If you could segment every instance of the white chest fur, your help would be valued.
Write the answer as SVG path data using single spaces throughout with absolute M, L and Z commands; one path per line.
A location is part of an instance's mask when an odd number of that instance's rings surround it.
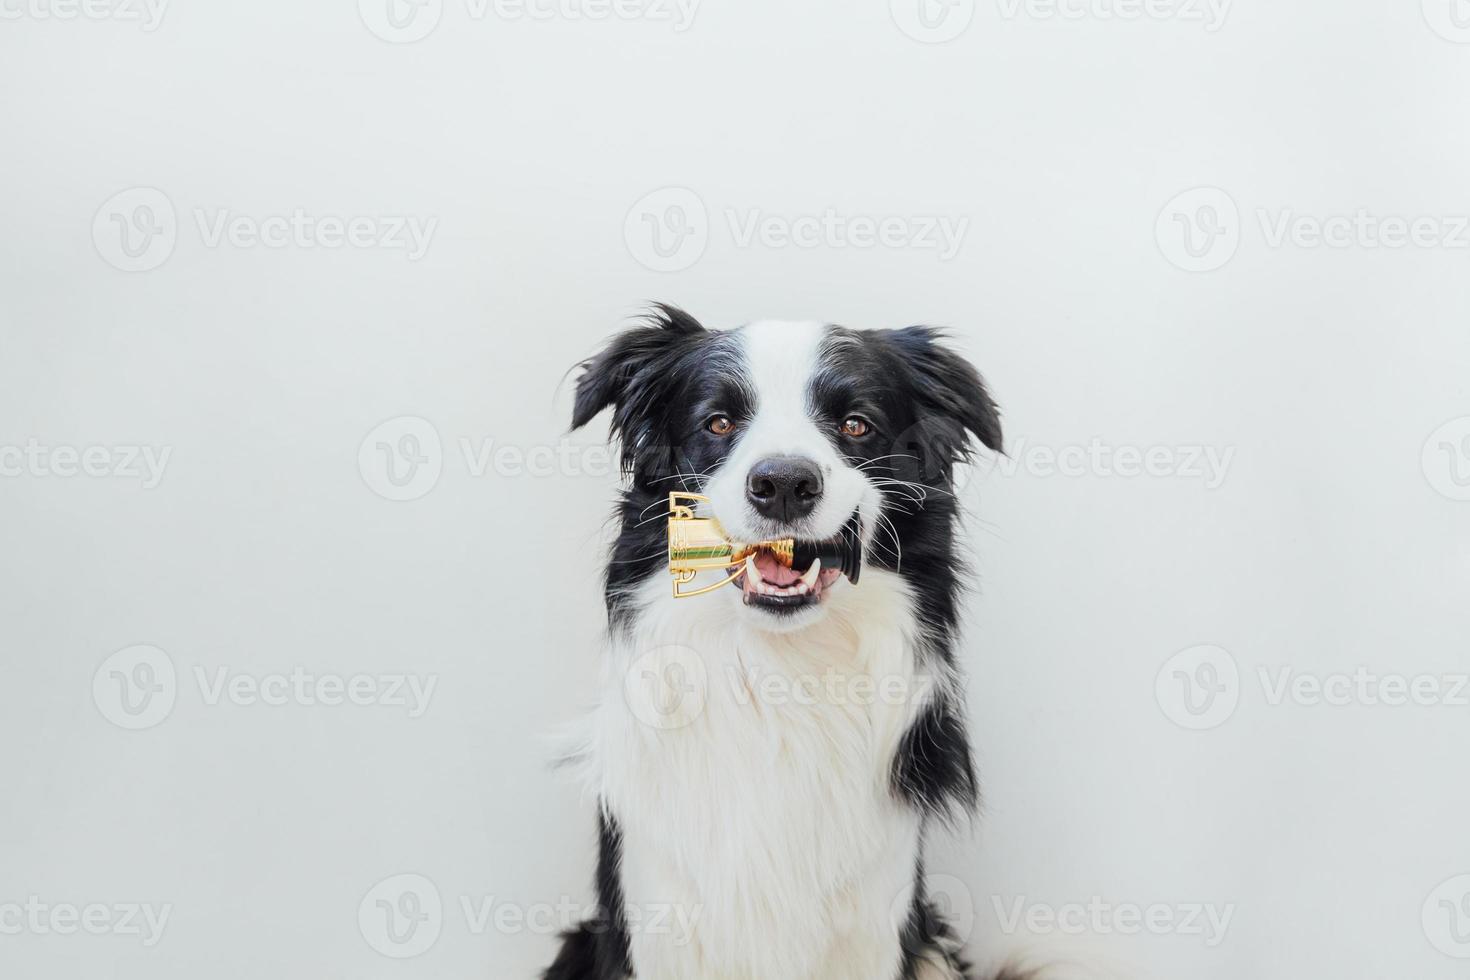
M 639 596 L 646 601 L 630 635 L 612 638 L 602 699 L 592 718 L 586 758 L 593 786 L 617 819 L 623 833 L 621 872 L 636 980 L 894 980 L 900 967 L 899 935 L 920 844 L 920 819 L 891 795 L 889 774 L 899 741 L 927 697 L 927 678 L 917 666 L 913 606 L 900 578 L 872 569 L 860 589 L 840 588 L 830 596 L 824 620 L 796 634 L 770 634 L 753 629 L 734 592 L 679 602 L 666 597 L 666 581 L 650 581 Z

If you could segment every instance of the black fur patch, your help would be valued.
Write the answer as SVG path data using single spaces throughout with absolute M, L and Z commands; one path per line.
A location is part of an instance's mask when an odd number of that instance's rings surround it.
M 905 734 L 893 761 L 892 782 L 896 795 L 926 814 L 951 819 L 973 812 L 978 804 L 979 790 L 968 738 L 960 714 L 942 697 L 928 706 Z
M 958 952 L 960 945 L 944 915 L 930 900 L 925 889 L 923 863 L 921 859 L 916 870 L 913 899 L 907 919 L 900 933 L 900 941 L 902 952 L 901 970 L 898 980 L 917 980 L 920 968 L 925 962 L 937 959 L 946 964 L 955 977 L 973 980 L 971 966 Z
M 543 975 L 543 980 L 626 980 L 632 976 L 628 934 L 623 911 L 623 899 L 620 879 L 621 833 L 614 818 L 604 810 L 600 816 L 597 879 L 598 911 L 577 929 L 564 935 L 562 948 L 555 962 Z

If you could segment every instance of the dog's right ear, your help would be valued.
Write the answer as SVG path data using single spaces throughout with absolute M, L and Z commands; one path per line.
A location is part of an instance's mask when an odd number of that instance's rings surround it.
M 577 381 L 572 423 L 573 431 L 585 425 L 608 406 L 624 406 L 630 391 L 647 378 L 640 378 L 639 374 L 646 374 L 680 337 L 705 332 L 705 328 L 693 317 L 674 306 L 659 303 L 646 318 L 644 325 L 632 328 L 619 335 L 598 355 L 581 363 L 581 373 Z M 619 428 L 619 420 L 615 418 L 614 429 Z
M 581 373 L 577 380 L 571 427 L 575 430 L 584 426 L 610 405 L 614 408 L 610 434 L 622 445 L 624 468 L 632 463 L 633 451 L 648 434 L 646 430 L 672 380 L 667 369 L 670 355 L 692 336 L 706 333 L 705 328 L 691 315 L 671 305 L 657 303 L 643 323 L 620 334 L 600 353 L 580 365 Z

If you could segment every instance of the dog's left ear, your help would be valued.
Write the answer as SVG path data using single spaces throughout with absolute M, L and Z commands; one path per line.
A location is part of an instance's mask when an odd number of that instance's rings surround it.
M 953 420 L 994 452 L 1004 452 L 999 410 L 979 373 L 969 362 L 942 343 L 943 333 L 931 327 L 915 326 L 892 331 L 890 338 L 913 373 L 913 380 L 922 412 L 928 416 Z M 959 444 L 949 447 L 956 457 L 967 458 L 971 454 L 968 440 L 961 432 Z

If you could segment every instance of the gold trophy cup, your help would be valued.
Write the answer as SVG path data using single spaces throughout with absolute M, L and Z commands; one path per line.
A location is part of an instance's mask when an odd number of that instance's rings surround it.
M 744 543 L 731 540 L 716 519 L 696 517 L 695 506 L 709 501 L 708 496 L 672 491 L 669 496 L 668 535 L 668 558 L 674 598 L 686 598 L 705 594 L 738 580 L 747 556 L 760 551 L 768 551 L 785 567 L 809 568 L 813 560 L 821 559 L 823 569 L 840 569 L 855 585 L 861 572 L 862 544 L 855 523 L 850 523 L 836 539 L 817 543 L 801 542 L 793 538 Z M 715 583 L 697 588 L 681 588 L 692 585 L 698 573 L 705 571 L 727 572 L 726 577 Z

